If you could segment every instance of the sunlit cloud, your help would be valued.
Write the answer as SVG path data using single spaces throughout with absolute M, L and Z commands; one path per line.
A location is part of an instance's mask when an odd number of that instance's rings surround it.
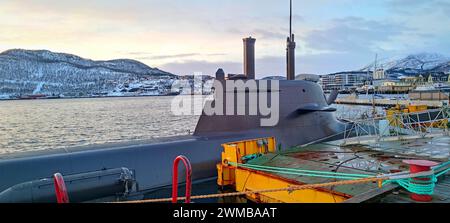
M 188 5 L 185 0 L 84 0 L 42 0 L 38 1 L 28 0 L 0 1 L 0 51 L 13 48 L 42 49 L 76 54 L 86 58 L 101 60 L 120 58 L 138 59 L 152 67 L 158 67 L 177 74 L 190 74 L 196 71 L 215 72 L 216 68 L 223 67 L 227 72 L 236 73 L 242 72 L 242 38 L 248 36 L 256 37 L 257 70 L 258 75 L 284 75 L 285 71 L 284 63 L 285 43 L 288 31 L 288 1 L 258 0 L 239 1 L 235 0 L 191 0 Z M 450 3 L 442 0 L 419 1 L 413 0 L 382 0 L 378 1 L 344 0 L 340 1 L 326 0 L 294 0 L 294 31 L 297 35 L 297 61 L 298 73 L 323 73 L 339 71 L 343 69 L 357 69 L 371 60 L 376 52 L 386 57 L 402 54 L 427 51 L 446 54 L 450 46 L 449 34 L 450 30 Z

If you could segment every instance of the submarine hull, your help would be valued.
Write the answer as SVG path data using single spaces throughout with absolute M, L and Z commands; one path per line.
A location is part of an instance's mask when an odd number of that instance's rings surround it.
M 199 137 L 193 136 L 180 141 L 161 143 L 136 145 L 106 149 L 96 149 L 92 150 L 88 148 L 82 151 L 26 157 L 0 161 L 0 176 L 2 180 L 0 183 L 0 191 L 3 191 L 15 185 L 29 181 L 51 177 L 55 173 L 59 172 L 63 175 L 70 175 L 87 172 L 124 167 L 132 169 L 135 175 L 140 191 L 146 191 L 166 186 L 171 185 L 172 169 L 173 160 L 179 155 L 185 155 L 191 162 L 193 170 L 193 180 L 198 180 L 217 176 L 215 166 L 220 160 L 222 150 L 221 145 L 225 143 L 267 136 L 276 136 L 275 132 L 265 134 L 261 132 L 257 133 L 253 133 L 232 135 L 224 137 Z M 180 165 L 179 176 L 184 177 L 184 170 Z M 304 141 L 305 143 L 315 139 L 313 138 Z M 310 128 L 309 131 L 315 131 Z
M 70 175 L 95 171 L 125 167 L 133 171 L 138 185 L 138 191 L 143 193 L 147 191 L 171 185 L 173 159 L 180 155 L 188 157 L 192 164 L 194 180 L 216 177 L 216 164 L 220 161 L 222 144 L 237 141 L 265 137 L 275 137 L 279 148 L 284 149 L 320 140 L 327 141 L 342 137 L 346 124 L 338 121 L 331 110 L 327 109 L 328 104 L 320 86 L 314 83 L 305 81 L 280 81 L 279 97 L 280 101 L 279 122 L 274 126 L 264 127 L 260 125 L 261 116 L 221 115 L 214 115 L 210 116 L 203 114 L 200 118 L 193 136 L 169 138 L 160 142 L 150 143 L 143 142 L 124 145 L 105 145 L 100 148 L 87 147 L 80 149 L 67 149 L 59 152 L 51 150 L 38 155 L 11 158 L 0 160 L 0 192 L 21 183 L 49 177 L 58 172 L 64 175 Z M 181 167 L 178 175 L 184 178 L 184 172 Z M 251 103 L 247 102 L 241 106 L 249 107 Z M 274 92 L 273 88 L 270 92 Z

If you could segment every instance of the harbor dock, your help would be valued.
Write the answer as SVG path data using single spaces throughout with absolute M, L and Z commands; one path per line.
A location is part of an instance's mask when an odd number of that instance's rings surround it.
M 444 100 L 440 101 L 422 100 L 406 100 L 384 99 L 365 99 L 349 97 L 345 97 L 347 98 L 340 98 L 336 99 L 335 103 L 338 104 L 352 105 L 377 106 L 392 106 L 399 105 L 406 106 L 415 104 L 426 105 L 430 108 L 440 108 L 449 104 L 449 102 Z
M 418 202 L 406 196 L 412 194 L 412 192 L 397 184 L 388 180 L 370 180 L 371 177 L 404 173 L 409 171 L 410 166 L 403 161 L 408 160 L 417 160 L 424 159 L 433 161 L 437 163 L 448 163 L 449 155 L 449 150 L 436 147 L 429 147 L 430 142 L 441 145 L 450 143 L 450 137 L 443 136 L 433 140 L 427 139 L 412 139 L 399 142 L 384 142 L 380 144 L 364 145 L 350 145 L 342 146 L 340 141 L 328 143 L 321 143 L 292 149 L 285 151 L 274 151 L 273 138 L 259 139 L 226 144 L 223 144 L 222 163 L 218 164 L 218 185 L 232 188 L 236 191 L 247 194 L 246 199 L 259 203 L 355 203 L 368 202 Z M 421 185 L 431 191 L 432 202 L 440 202 L 450 199 L 448 179 L 448 173 L 444 172 L 437 177 L 438 183 L 429 187 Z M 275 188 L 293 188 L 291 190 L 269 190 Z M 414 188 L 413 181 L 408 180 L 411 184 L 405 188 Z M 257 156 L 253 154 L 266 151 L 264 155 Z M 268 191 L 259 193 L 250 193 L 254 191 Z M 367 182 L 357 182 L 368 178 Z M 296 190 L 297 187 L 306 189 Z M 325 185 L 315 187 L 314 185 Z
M 218 175 L 218 185 L 224 187 L 230 187 L 237 192 L 246 193 L 246 199 L 260 203 L 350 203 L 373 202 L 393 202 L 397 196 L 399 201 L 419 202 L 414 197 L 424 197 L 428 200 L 435 202 L 450 199 L 448 180 L 448 173 L 450 169 L 450 136 L 448 130 L 448 116 L 446 108 L 421 111 L 422 106 L 409 106 L 408 108 L 419 113 L 389 110 L 387 117 L 379 119 L 354 120 L 352 130 L 356 135 L 346 134 L 343 139 L 329 142 L 320 142 L 298 146 L 282 151 L 276 147 L 275 138 L 271 137 L 223 144 L 222 162 L 217 165 Z M 409 162 L 418 162 L 431 163 L 438 167 L 423 178 L 411 176 L 415 168 Z M 409 119 L 405 122 L 405 115 L 417 116 L 421 112 L 430 117 L 429 121 L 418 119 Z M 440 116 L 435 118 L 430 114 L 438 110 Z M 286 188 L 286 190 L 269 190 L 272 188 Z M 387 122 L 387 126 L 381 127 L 381 122 Z M 405 194 L 409 194 L 413 198 L 406 198 Z

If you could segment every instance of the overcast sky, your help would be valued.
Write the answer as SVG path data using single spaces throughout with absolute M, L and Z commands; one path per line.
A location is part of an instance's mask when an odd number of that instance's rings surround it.
M 212 74 L 220 66 L 227 73 L 242 73 L 242 38 L 250 35 L 256 38 L 257 77 L 285 74 L 285 40 L 288 35 L 289 0 L 72 0 L 0 0 L 0 51 L 13 48 L 34 49 L 46 49 L 59 52 L 72 53 L 87 58 L 101 60 L 124 58 L 136 59 L 148 65 L 181 75 L 197 72 Z M 431 52 L 449 55 L 450 43 L 450 0 L 294 0 L 294 32 L 297 37 L 297 73 L 314 73 L 319 74 L 360 68 L 373 61 L 377 52 L 381 59 L 404 56 L 411 53 Z

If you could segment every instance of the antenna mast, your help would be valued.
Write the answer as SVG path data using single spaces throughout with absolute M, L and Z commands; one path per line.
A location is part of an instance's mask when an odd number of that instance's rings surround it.
M 287 39 L 287 46 L 286 57 L 287 55 L 286 74 L 287 80 L 295 80 L 295 51 L 296 45 L 294 35 L 292 32 L 292 0 L 290 0 L 290 5 L 289 32 L 289 36 Z
M 289 31 L 290 29 L 289 34 L 290 38 L 292 35 L 292 0 L 290 0 L 290 23 L 289 26 L 290 24 Z

